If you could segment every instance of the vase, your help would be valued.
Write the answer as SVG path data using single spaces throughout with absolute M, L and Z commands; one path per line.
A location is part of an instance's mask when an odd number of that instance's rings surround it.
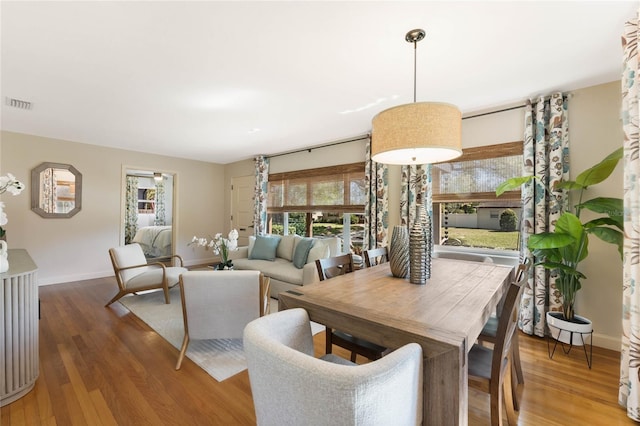
M 8 247 L 6 241 L 2 240 L 0 240 L 0 273 L 4 273 L 4 272 L 8 271 L 9 267 L 8 256 Z
M 407 228 L 404 226 L 394 226 L 389 248 L 389 260 L 391 273 L 395 277 L 406 278 L 409 273 L 409 234 Z
M 424 285 L 430 276 L 431 268 L 431 246 L 430 242 L 431 238 L 430 226 L 430 222 L 423 205 L 419 202 L 416 206 L 416 213 L 413 225 L 411 229 L 409 240 L 410 270 L 410 282 L 414 284 Z

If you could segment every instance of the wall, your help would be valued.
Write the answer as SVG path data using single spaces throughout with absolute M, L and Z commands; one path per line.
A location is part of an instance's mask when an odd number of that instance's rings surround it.
M 620 82 L 606 84 L 575 91 L 569 103 L 570 149 L 570 172 L 573 179 L 578 173 L 595 164 L 616 149 L 622 146 L 623 136 L 620 114 L 621 103 Z M 588 278 L 582 282 L 582 288 L 577 297 L 576 312 L 593 320 L 594 336 L 594 345 L 620 350 L 620 344 L 622 309 L 622 262 L 615 246 L 602 242 L 596 236 L 589 239 L 589 256 L 581 265 L 580 269 Z M 623 198 L 623 166 L 621 161 L 613 174 L 605 181 L 589 189 L 585 194 L 588 199 L 600 196 Z M 582 220 L 589 219 L 589 212 L 583 212 Z
M 173 173 L 176 177 L 176 208 L 173 213 L 175 229 L 174 244 L 177 253 L 183 256 L 188 265 L 211 261 L 212 253 L 187 246 L 193 235 L 204 235 L 222 227 L 224 207 L 223 197 L 224 166 L 123 150 L 104 148 L 92 145 L 3 131 L 1 137 L 0 171 L 2 175 L 11 172 L 28 186 L 19 196 L 13 197 L 7 193 L 2 196 L 9 222 L 6 226 L 8 243 L 11 248 L 27 248 L 39 268 L 39 281 L 41 285 L 80 280 L 113 275 L 107 249 L 121 244 L 121 224 L 123 220 L 123 180 L 122 176 L 124 167 Z M 73 164 L 83 175 L 82 210 L 71 219 L 45 219 L 30 211 L 30 170 L 45 161 Z

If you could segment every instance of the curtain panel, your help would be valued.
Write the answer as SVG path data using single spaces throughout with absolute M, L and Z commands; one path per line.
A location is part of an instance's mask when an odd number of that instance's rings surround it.
M 132 241 L 137 231 L 138 213 L 138 178 L 134 176 L 126 176 L 126 194 L 125 217 L 125 244 L 130 244 Z
M 421 192 L 426 212 L 431 218 L 433 217 L 432 198 L 432 190 L 431 167 L 430 163 L 425 165 L 406 165 L 402 166 L 401 177 L 401 188 L 400 215 L 401 225 L 406 226 L 409 231 L 415 219 L 417 196 Z
M 165 194 L 165 188 L 164 181 L 160 181 L 155 183 L 155 212 L 154 225 L 159 226 L 164 226 L 166 221 L 166 217 Z
M 264 156 L 259 156 L 255 158 L 255 175 L 254 200 L 254 218 L 253 222 L 254 228 L 254 236 L 265 235 L 267 227 L 267 211 L 268 189 L 269 163 L 269 159 Z
M 389 222 L 388 215 L 389 203 L 388 199 L 389 185 L 388 175 L 389 171 L 388 165 L 375 162 L 371 159 L 371 139 L 367 140 L 366 147 L 365 172 L 365 185 L 366 189 L 365 212 L 364 219 L 365 225 L 363 246 L 363 250 L 379 247 L 387 246 L 389 243 Z
M 568 198 L 565 190 L 552 190 L 556 181 L 568 179 L 569 165 L 568 101 L 561 92 L 555 92 L 547 99 L 540 97 L 533 103 L 528 101 L 525 110 L 525 129 L 523 150 L 524 174 L 528 176 L 534 175 L 538 178 L 522 188 L 522 199 L 523 209 L 521 227 L 521 258 L 533 258 L 527 247 L 529 235 L 544 232 L 553 232 L 557 219 L 568 207 Z M 533 267 L 523 293 L 519 313 L 519 327 L 527 334 L 545 337 L 546 312 L 550 310 L 561 310 L 562 298 L 555 285 L 556 273 L 551 273 L 541 266 Z
M 639 124 L 640 120 L 638 88 L 638 65 L 637 44 L 639 31 L 638 26 L 638 15 L 633 19 L 625 23 L 622 36 L 623 52 L 623 69 L 621 81 L 622 101 L 622 120 L 624 136 L 623 146 L 624 150 L 623 164 L 624 168 L 624 228 L 623 269 L 623 306 L 620 381 L 618 400 L 621 405 L 626 408 L 628 417 L 640 422 L 640 296 L 636 284 L 640 278 L 640 193 Z

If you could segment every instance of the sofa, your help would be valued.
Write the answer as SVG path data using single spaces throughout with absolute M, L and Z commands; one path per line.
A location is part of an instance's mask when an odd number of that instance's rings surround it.
M 234 270 L 258 270 L 271 279 L 270 296 L 278 299 L 278 294 L 285 291 L 298 289 L 302 286 L 320 281 L 315 263 L 316 259 L 332 257 L 341 254 L 341 240 L 337 237 L 321 238 L 306 238 L 295 235 L 264 235 L 266 236 L 249 237 L 249 245 L 230 252 L 229 257 L 232 261 Z

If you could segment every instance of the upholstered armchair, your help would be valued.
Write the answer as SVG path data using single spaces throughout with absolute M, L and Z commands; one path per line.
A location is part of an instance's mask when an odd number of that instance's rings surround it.
M 109 249 L 109 254 L 113 267 L 119 290 L 118 293 L 104 306 L 108 306 L 119 299 L 126 294 L 153 289 L 163 288 L 166 304 L 170 303 L 169 289 L 177 284 L 181 273 L 187 272 L 187 269 L 183 267 L 183 259 L 178 255 L 173 255 L 172 258 L 176 259 L 179 266 L 173 266 L 169 267 L 160 262 L 148 263 L 140 245 L 136 243 Z
M 331 354 L 325 355 L 323 359 L 315 358 L 312 334 L 308 315 L 304 309 L 297 308 L 274 313 L 250 322 L 244 330 L 244 349 L 248 364 L 249 376 L 258 425 L 302 424 L 307 425 L 345 424 L 352 425 L 416 425 L 422 422 L 423 379 L 421 347 L 415 343 L 410 343 L 377 360 L 361 365 L 357 365 Z
M 223 271 L 192 271 L 183 273 L 180 278 L 180 287 L 185 335 L 176 366 L 176 370 L 180 369 L 185 354 L 191 339 L 198 340 L 242 338 L 244 327 L 251 321 L 265 314 L 268 308 L 269 292 L 269 278 L 264 276 L 258 271 L 244 271 L 227 270 Z

